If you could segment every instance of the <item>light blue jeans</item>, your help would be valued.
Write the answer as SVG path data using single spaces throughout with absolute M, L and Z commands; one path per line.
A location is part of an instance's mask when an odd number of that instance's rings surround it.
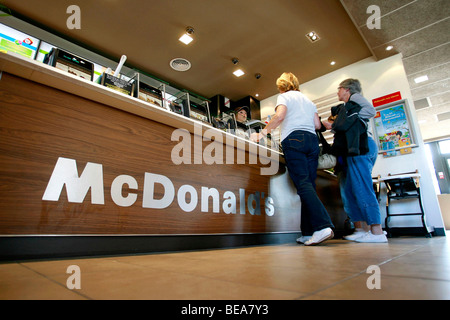
M 365 221 L 368 225 L 381 224 L 381 215 L 378 202 L 373 188 L 372 175 L 372 170 L 377 158 L 378 149 L 374 140 L 368 137 L 369 152 L 367 154 L 358 156 L 347 157 L 347 167 L 340 173 L 339 177 L 341 196 L 344 205 L 344 209 L 352 221 L 352 222 Z

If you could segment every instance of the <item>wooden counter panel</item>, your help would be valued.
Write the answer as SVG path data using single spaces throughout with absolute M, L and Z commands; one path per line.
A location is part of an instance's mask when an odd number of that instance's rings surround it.
M 1 178 L 0 207 L 0 235 L 17 234 L 182 234 L 280 232 L 299 230 L 299 214 L 275 203 L 275 215 L 267 216 L 264 212 L 264 201 L 261 201 L 261 215 L 240 214 L 239 188 L 245 189 L 246 196 L 258 192 L 270 195 L 269 184 L 270 176 L 260 176 L 260 165 L 245 164 L 217 165 L 196 164 L 174 165 L 171 159 L 171 150 L 179 143 L 170 139 L 174 128 L 160 123 L 3 72 L 0 82 L 0 174 Z M 88 162 L 103 165 L 104 204 L 91 204 L 91 190 L 86 195 L 82 203 L 68 202 L 65 186 L 58 201 L 47 201 L 42 198 L 57 161 L 61 157 L 76 160 L 79 177 Z M 166 176 L 175 186 L 175 200 L 165 209 L 143 208 L 143 196 L 144 177 L 146 172 Z M 137 194 L 137 201 L 130 207 L 121 207 L 115 204 L 111 197 L 111 185 L 114 179 L 121 175 L 129 175 L 138 182 L 138 190 L 123 189 L 122 194 L 126 195 L 129 191 Z M 177 201 L 177 192 L 182 185 L 191 185 L 198 193 L 198 206 L 191 212 L 182 211 Z M 220 195 L 220 213 L 213 213 L 210 199 L 209 212 L 201 212 L 201 187 L 217 188 Z M 233 192 L 237 199 L 237 214 L 227 214 L 222 210 L 223 194 L 227 191 Z M 163 187 L 155 184 L 155 198 L 163 197 Z M 204 141 L 203 149 L 212 142 Z

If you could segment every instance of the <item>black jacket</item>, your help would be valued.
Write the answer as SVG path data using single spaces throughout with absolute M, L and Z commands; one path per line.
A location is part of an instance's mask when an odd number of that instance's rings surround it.
M 333 124 L 332 128 L 335 132 L 333 145 L 332 148 L 332 153 L 337 156 L 352 156 L 363 155 L 368 152 L 368 145 L 367 124 L 364 120 L 360 118 L 358 114 L 361 109 L 360 105 L 352 101 L 348 101 L 348 102 L 331 108 L 332 116 L 337 115 L 337 117 Z

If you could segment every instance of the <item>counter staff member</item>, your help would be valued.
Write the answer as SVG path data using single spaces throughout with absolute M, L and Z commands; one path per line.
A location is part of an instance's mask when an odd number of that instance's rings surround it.
M 246 125 L 247 119 L 249 112 L 249 108 L 246 106 L 242 106 L 237 108 L 234 110 L 236 121 L 236 123 L 233 118 L 228 120 L 229 129 L 238 136 L 245 138 L 249 138 L 247 131 L 248 130 L 248 126 Z
M 299 83 L 297 77 L 291 73 L 284 73 L 275 81 L 280 93 L 277 99 L 276 113 L 265 128 L 259 133 L 252 134 L 250 140 L 258 141 L 273 129 L 281 125 L 281 142 L 289 174 L 296 188 L 301 200 L 301 225 L 302 237 L 296 241 L 308 245 L 315 245 L 334 237 L 333 231 L 334 227 L 327 211 L 317 195 L 315 182 L 317 175 L 318 157 L 320 149 L 318 140 L 315 130 L 321 128 L 321 124 L 316 107 L 310 100 L 299 91 Z

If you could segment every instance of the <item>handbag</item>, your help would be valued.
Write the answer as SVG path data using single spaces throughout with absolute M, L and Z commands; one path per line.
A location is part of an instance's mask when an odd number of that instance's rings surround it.
M 317 169 L 321 170 L 334 168 L 336 166 L 337 160 L 335 156 L 331 154 L 331 147 L 324 137 L 321 131 L 316 131 L 316 133 L 321 144 L 320 151 L 318 159 L 318 167 Z
M 335 156 L 330 154 L 324 153 L 326 154 L 320 154 L 318 160 L 318 167 L 317 169 L 321 170 L 334 168 L 336 165 L 337 160 Z

